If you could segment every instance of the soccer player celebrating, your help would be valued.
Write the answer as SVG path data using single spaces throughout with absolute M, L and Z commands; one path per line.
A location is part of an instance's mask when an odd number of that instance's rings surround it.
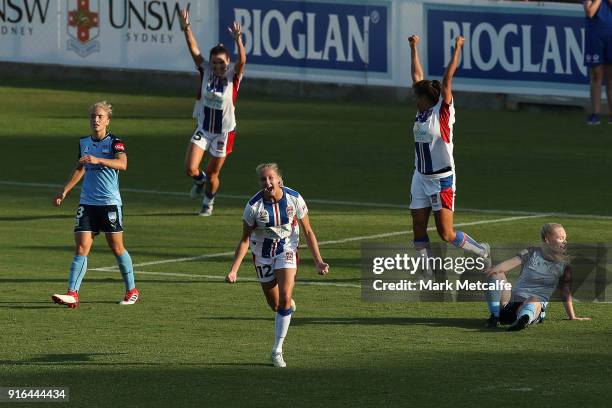
M 489 245 L 478 242 L 462 231 L 454 230 L 453 225 L 455 190 L 455 173 L 453 153 L 453 127 L 455 120 L 455 110 L 452 92 L 452 79 L 457 68 L 461 49 L 464 42 L 464 37 L 457 37 L 453 55 L 444 75 L 442 84 L 436 80 L 424 80 L 417 47 L 420 39 L 416 34 L 408 38 L 411 50 L 411 72 L 418 110 L 415 120 L 413 130 L 415 142 L 415 170 L 412 178 L 410 207 L 413 222 L 414 244 L 419 256 L 428 257 L 431 251 L 427 229 L 430 214 L 433 209 L 437 231 L 441 239 L 484 258 L 489 258 Z M 431 278 L 431 270 L 425 270 L 426 277 Z
M 584 317 L 577 317 L 573 307 L 571 289 L 572 275 L 568 257 L 566 254 L 567 240 L 566 232 L 561 224 L 547 223 L 541 229 L 541 237 L 542 243 L 539 248 L 529 248 L 522 251 L 517 255 L 489 269 L 486 274 L 494 284 L 497 280 L 501 283 L 507 282 L 506 273 L 521 265 L 521 273 L 517 282 L 511 290 L 498 291 L 492 290 L 486 292 L 488 306 L 491 314 L 486 324 L 487 327 L 496 327 L 500 324 L 510 324 L 508 331 L 517 331 L 526 328 L 529 324 L 541 322 L 545 317 L 546 308 L 550 297 L 559 284 L 562 289 L 562 293 L 565 310 L 570 320 L 591 320 Z
M 194 179 L 190 195 L 193 200 L 205 192 L 199 216 L 212 216 L 214 199 L 219 187 L 219 174 L 227 156 L 232 152 L 236 127 L 235 106 L 246 60 L 246 53 L 242 41 L 240 24 L 236 22 L 228 29 L 234 38 L 238 52 L 238 58 L 234 65 L 230 67 L 230 52 L 223 44 L 219 44 L 210 50 L 208 62 L 202 55 L 190 27 L 188 9 L 181 10 L 181 23 L 190 53 L 200 74 L 201 83 L 193 114 L 197 121 L 197 125 L 186 152 L 185 167 L 186 174 Z M 207 151 L 211 157 L 204 172 L 199 167 Z
M 89 112 L 91 135 L 80 138 L 79 157 L 76 166 L 61 192 L 54 197 L 53 204 L 59 207 L 66 196 L 82 178 L 84 178 L 80 198 L 80 203 L 77 209 L 74 231 L 75 235 L 76 253 L 70 268 L 69 285 L 67 295 L 53 294 L 52 301 L 75 309 L 79 304 L 79 290 L 87 269 L 87 258 L 93 243 L 94 237 L 101 231 L 105 233 L 106 241 L 116 257 L 126 289 L 124 299 L 118 303 L 125 305 L 135 304 L 140 298 L 139 291 L 135 288 L 132 260 L 123 243 L 122 202 L 119 190 L 118 171 L 127 169 L 127 156 L 124 144 L 120 139 L 106 131 L 112 116 L 112 106 L 104 100 L 91 106 Z
M 292 295 L 298 264 L 298 250 L 300 226 L 303 231 L 319 274 L 324 275 L 329 272 L 329 265 L 324 262 L 320 254 L 317 240 L 309 221 L 306 203 L 299 193 L 283 185 L 283 180 L 277 165 L 272 163 L 258 165 L 256 170 L 262 190 L 253 196 L 246 205 L 243 216 L 243 233 L 235 252 L 231 268 L 225 279 L 230 283 L 236 282 L 239 268 L 250 244 L 257 276 L 269 305 L 276 312 L 275 323 L 275 339 L 271 358 L 275 367 L 286 367 L 283 357 L 282 348 L 295 306 Z

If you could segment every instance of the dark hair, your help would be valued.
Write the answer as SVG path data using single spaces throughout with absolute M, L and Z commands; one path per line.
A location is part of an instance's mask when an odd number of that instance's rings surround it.
M 441 92 L 441 83 L 436 80 L 420 80 L 422 81 L 415 82 L 412 87 L 415 93 L 418 97 L 425 96 L 432 101 L 431 102 L 435 104 L 439 99 Z
M 209 59 L 212 59 L 213 55 L 224 54 L 225 54 L 228 59 L 230 59 L 230 54 L 226 47 L 221 43 L 220 43 L 210 49 Z

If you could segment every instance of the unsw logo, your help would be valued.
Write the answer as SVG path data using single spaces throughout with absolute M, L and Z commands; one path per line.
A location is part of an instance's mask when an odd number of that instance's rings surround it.
M 100 35 L 99 13 L 100 9 L 99 0 L 66 0 L 68 13 L 67 18 L 67 31 L 70 38 L 67 40 L 67 49 L 74 52 L 84 58 L 94 52 L 100 52 L 100 42 L 95 40 Z

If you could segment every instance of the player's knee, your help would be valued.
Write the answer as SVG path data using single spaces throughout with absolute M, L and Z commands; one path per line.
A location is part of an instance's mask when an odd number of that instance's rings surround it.
M 76 248 L 76 255 L 81 256 L 87 256 L 89 252 L 90 248 L 90 246 L 88 245 L 77 245 Z
M 111 250 L 116 257 L 121 256 L 125 251 L 125 249 L 123 245 L 121 244 L 111 244 L 110 247 Z
M 591 77 L 590 75 L 591 82 L 601 82 L 603 78 L 603 70 L 599 69 L 593 69 L 591 72 Z
M 275 302 L 268 301 L 268 303 L 270 307 L 273 312 L 277 312 L 279 308 L 279 304 Z
M 219 176 L 219 171 L 215 170 L 212 171 L 208 172 L 207 173 L 207 177 L 209 181 L 214 181 L 218 180 Z
M 190 177 L 196 177 L 200 175 L 200 171 L 199 168 L 195 168 L 187 167 L 185 170 L 186 175 Z
M 290 308 L 291 306 L 291 296 L 287 296 L 285 297 L 281 297 L 281 299 L 279 299 L 279 303 L 278 308 L 281 309 L 285 310 Z

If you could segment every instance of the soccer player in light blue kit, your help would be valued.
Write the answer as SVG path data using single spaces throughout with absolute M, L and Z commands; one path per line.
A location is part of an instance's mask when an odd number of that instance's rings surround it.
M 524 329 L 530 324 L 541 322 L 544 318 L 547 304 L 557 285 L 561 285 L 564 305 L 567 314 L 570 320 L 590 320 L 589 318 L 577 317 L 574 311 L 571 290 L 572 275 L 568 256 L 566 255 L 567 241 L 566 232 L 561 224 L 549 223 L 543 226 L 541 230 L 542 245 L 537 248 L 529 248 L 522 251 L 514 257 L 495 266 L 486 272 L 492 283 L 496 281 L 507 282 L 506 273 L 521 265 L 521 274 L 511 291 L 486 291 L 487 301 L 491 314 L 486 326 L 491 328 L 496 327 L 500 324 L 510 324 L 508 331 L 516 331 Z
M 101 231 L 105 233 L 107 242 L 116 257 L 126 289 L 124 299 L 118 303 L 125 305 L 135 304 L 140 298 L 139 291 L 135 288 L 132 260 L 123 243 L 122 203 L 119 191 L 119 170 L 127 170 L 127 156 L 123 141 L 106 131 L 112 115 L 112 106 L 105 101 L 91 105 L 89 113 L 91 136 L 81 137 L 79 145 L 79 157 L 76 167 L 60 193 L 54 197 L 53 204 L 58 207 L 76 184 L 84 177 L 74 228 L 76 248 L 76 253 L 70 268 L 69 285 L 67 295 L 53 294 L 52 301 L 75 309 L 79 304 L 79 290 L 87 268 L 87 258 L 93 243 L 94 237 Z

